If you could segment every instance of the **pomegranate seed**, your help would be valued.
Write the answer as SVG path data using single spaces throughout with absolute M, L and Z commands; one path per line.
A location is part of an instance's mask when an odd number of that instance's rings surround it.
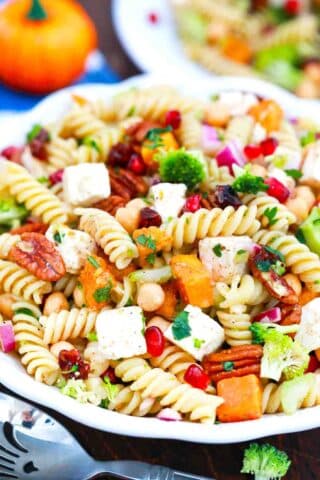
M 301 8 L 300 0 L 286 0 L 284 7 L 285 11 L 290 15 L 298 15 L 300 12 L 300 6 Z
M 251 160 L 255 159 L 261 155 L 262 154 L 262 150 L 260 146 L 261 145 L 247 145 L 244 149 L 244 153 L 249 160 Z
M 129 170 L 138 175 L 144 175 L 146 172 L 146 166 L 142 158 L 142 156 L 136 153 L 132 155 L 129 161 L 128 166 Z
M 185 201 L 184 211 L 193 213 L 200 209 L 201 207 L 201 195 L 199 194 L 194 194 L 187 198 L 186 203 Z
M 192 386 L 196 388 L 198 388 L 202 390 L 206 390 L 210 383 L 210 378 L 200 366 L 196 364 L 193 364 L 189 366 L 184 375 L 184 380 Z
M 230 205 L 236 209 L 242 205 L 242 203 L 238 195 L 234 189 L 229 185 L 217 185 L 214 194 L 214 200 L 213 202 L 216 207 L 221 208 L 225 208 Z
M 71 378 L 75 378 L 84 380 L 87 379 L 90 372 L 90 365 L 82 360 L 80 360 L 80 361 L 78 364 L 78 371 L 71 373 Z
M 312 373 L 316 371 L 320 366 L 319 362 L 316 356 L 311 354 L 310 357 L 309 363 L 306 372 L 307 373 L 311 372 Z
M 165 341 L 164 336 L 162 332 L 159 327 L 153 326 L 152 326 L 147 328 L 145 332 L 145 336 L 147 347 L 147 352 L 153 357 L 157 357 L 161 355 L 163 353 L 165 345 Z
M 290 192 L 288 188 L 278 180 L 274 177 L 270 177 L 270 178 L 265 179 L 265 182 L 269 187 L 267 191 L 268 195 L 269 195 L 279 200 L 280 203 L 284 203 L 288 198 L 290 196 Z
M 4 156 L 7 159 L 13 162 L 21 164 L 21 156 L 24 150 L 24 148 L 22 147 L 8 146 L 10 147 L 7 147 L 0 152 L 0 155 Z
M 158 227 L 162 224 L 162 220 L 160 215 L 156 211 L 151 208 L 147 207 L 146 207 L 142 209 L 141 208 L 140 213 L 139 228 L 145 228 L 153 226 Z
M 159 15 L 155 12 L 150 12 L 148 15 L 148 21 L 152 24 L 157 24 L 159 21 Z
M 107 163 L 112 166 L 126 166 L 128 163 L 131 157 L 135 152 L 132 146 L 122 143 L 116 143 L 111 149 L 108 156 Z
M 261 140 L 260 146 L 262 153 L 264 156 L 271 155 L 274 153 L 279 143 L 278 140 L 272 137 L 270 137 L 266 139 L 262 141 Z
M 60 169 L 49 175 L 49 181 L 50 181 L 52 185 L 54 185 L 62 182 L 63 179 L 64 169 Z
M 117 376 L 115 375 L 115 371 L 113 367 L 109 366 L 101 376 L 102 378 L 107 377 L 109 378 L 110 382 L 115 384 L 116 383 L 118 382 Z
M 171 110 L 167 112 L 165 118 L 165 124 L 166 126 L 170 126 L 174 129 L 178 129 L 180 127 L 181 121 L 181 113 L 177 110 Z
M 46 160 L 47 158 L 46 144 L 50 139 L 50 137 L 48 131 L 44 129 L 41 129 L 37 135 L 29 144 L 29 145 L 32 155 L 41 160 Z

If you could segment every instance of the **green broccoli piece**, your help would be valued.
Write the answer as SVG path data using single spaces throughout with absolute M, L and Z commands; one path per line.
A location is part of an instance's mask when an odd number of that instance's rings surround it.
M 27 209 L 24 206 L 17 203 L 15 201 L 13 198 L 0 198 L 0 234 L 11 229 L 19 227 L 24 220 L 25 220 L 29 213 Z
M 244 452 L 243 466 L 241 472 L 242 473 L 254 475 L 255 480 L 279 480 L 285 476 L 291 464 L 291 462 L 286 453 L 269 444 L 264 444 L 260 445 L 256 443 L 252 443 Z
M 310 249 L 312 251 L 318 255 L 320 255 L 320 207 L 314 207 L 311 212 L 307 219 L 300 225 L 299 232 L 301 232 L 305 241 L 305 242 Z
M 269 186 L 265 183 L 263 178 L 259 176 L 252 175 L 247 169 L 240 175 L 239 175 L 233 183 L 232 186 L 235 191 L 243 193 L 249 193 L 256 194 L 260 191 L 264 191 L 268 190 Z
M 158 159 L 160 163 L 160 167 L 159 169 L 161 180 L 165 182 L 176 183 L 184 183 L 188 188 L 190 190 L 205 179 L 206 174 L 204 162 L 200 152 L 194 151 L 187 151 L 183 148 L 158 155 Z
M 303 375 L 308 367 L 310 359 L 309 354 L 306 348 L 297 341 L 296 340 L 292 342 L 292 347 L 290 355 L 288 359 L 290 362 L 290 364 L 284 368 L 282 372 L 283 376 L 286 380 L 290 380 Z
M 295 333 L 298 331 L 299 325 L 295 324 L 285 326 L 274 323 L 263 323 L 255 322 L 251 324 L 250 328 L 252 335 L 252 344 L 264 344 L 271 330 L 275 330 L 283 334 Z
M 307 373 L 307 374 L 297 377 L 291 380 L 286 381 L 281 384 L 280 391 L 281 406 L 285 414 L 290 415 L 295 413 L 301 406 L 304 400 L 309 396 L 311 392 L 315 392 L 317 388 L 317 381 L 315 373 Z

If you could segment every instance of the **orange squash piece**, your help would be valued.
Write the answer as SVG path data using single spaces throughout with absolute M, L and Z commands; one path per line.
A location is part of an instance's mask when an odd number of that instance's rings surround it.
M 179 292 L 182 299 L 185 303 L 189 303 L 200 308 L 206 308 L 213 305 L 213 288 L 212 288 L 210 275 L 208 271 L 201 262 L 195 255 L 177 255 L 172 257 L 171 264 L 174 278 L 176 278 Z
M 165 299 L 163 303 L 159 309 L 154 313 L 164 317 L 168 319 L 173 319 L 176 314 L 176 307 L 178 299 L 177 296 L 177 287 L 175 281 L 171 281 L 161 286 L 164 291 L 165 295 Z
M 262 416 L 262 388 L 260 380 L 256 375 L 251 374 L 243 377 L 235 377 L 222 380 L 217 384 L 217 394 L 224 399 L 224 403 L 218 407 L 217 414 L 219 421 L 224 422 L 233 422 L 258 419 Z
M 141 267 L 150 267 L 154 262 L 156 253 L 164 250 L 167 246 L 171 246 L 172 240 L 161 230 L 158 227 L 152 226 L 149 227 L 138 229 L 133 232 L 133 238 L 138 248 L 139 256 L 139 263 Z
M 110 303 L 110 296 L 112 287 L 115 286 L 116 282 L 114 277 L 111 272 L 107 269 L 107 265 L 104 259 L 96 255 L 92 255 L 87 258 L 84 268 L 80 271 L 79 280 L 84 290 L 85 301 L 86 307 L 96 310 L 100 310 L 105 307 Z
M 273 100 L 260 100 L 262 101 L 251 107 L 248 113 L 268 131 L 266 132 L 272 132 L 275 130 L 279 130 L 281 123 L 283 119 L 284 115 L 282 108 Z
M 155 158 L 154 158 L 157 153 L 161 150 L 169 151 L 171 150 L 175 150 L 179 148 L 179 146 L 172 132 L 166 132 L 159 134 L 159 146 L 155 148 L 152 148 L 153 142 L 147 139 L 144 142 L 141 149 L 141 154 L 143 159 L 147 166 L 152 166 L 154 162 Z
M 228 35 L 224 40 L 222 48 L 223 54 L 230 59 L 236 62 L 244 64 L 249 64 L 252 58 L 252 51 L 247 41 L 237 36 L 232 35 Z
M 302 306 L 306 305 L 308 303 L 318 296 L 318 294 L 317 293 L 312 291 L 305 288 L 304 288 L 301 293 L 299 297 L 299 304 Z

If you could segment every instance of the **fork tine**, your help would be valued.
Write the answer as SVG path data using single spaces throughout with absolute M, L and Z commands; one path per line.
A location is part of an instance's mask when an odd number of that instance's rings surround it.
M 19 479 L 19 477 L 13 472 L 14 473 L 3 472 L 0 468 L 0 476 L 1 480 L 4 479 L 8 478 L 9 479 Z
M 11 451 L 0 444 L 0 451 L 1 451 L 7 454 L 12 456 L 13 457 L 18 458 L 21 456 Z M 1 432 L 0 435 L 1 437 Z
M 9 467 L 1 463 L 0 464 L 0 468 L 2 468 L 6 470 L 7 471 L 12 472 L 16 471 L 13 469 L 15 468 Z
M 5 457 L 1 455 L 0 456 L 0 461 L 6 462 L 12 465 L 15 465 L 15 461 L 6 457 Z
M 15 430 L 13 426 L 10 422 L 5 422 L 3 425 L 3 432 L 6 439 L 10 444 L 18 450 L 24 453 L 28 453 L 28 449 L 24 448 L 22 444 L 17 441 L 15 434 Z

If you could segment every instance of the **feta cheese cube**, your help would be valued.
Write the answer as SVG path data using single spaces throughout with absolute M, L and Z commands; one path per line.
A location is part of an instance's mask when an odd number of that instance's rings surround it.
M 200 361 L 202 360 L 204 356 L 219 349 L 224 341 L 224 330 L 217 322 L 207 315 L 203 313 L 200 308 L 191 305 L 187 305 L 182 313 L 185 312 L 186 314 L 183 321 L 185 325 L 181 325 L 181 321 L 177 322 L 176 320 L 171 324 L 164 334 L 167 339 L 192 355 L 196 359 Z M 181 338 L 180 332 L 185 335 L 189 331 L 190 334 Z M 180 327 L 181 332 L 178 331 Z
M 134 356 L 145 354 L 147 351 L 146 343 L 144 334 L 145 322 L 142 309 L 137 306 L 109 310 L 105 309 L 98 314 L 96 322 L 96 330 L 98 339 L 99 349 L 107 359 L 116 360 L 120 358 L 128 358 Z
M 311 185 L 318 186 L 320 185 L 320 141 L 317 142 L 307 147 L 307 151 L 302 167 L 302 171 L 303 175 L 302 178 L 305 182 L 309 182 Z
M 296 333 L 295 339 L 308 349 L 310 351 L 320 348 L 320 298 L 316 298 L 311 301 L 302 307 L 302 315 L 301 320 L 297 334 Z
M 231 236 L 229 237 L 207 237 L 199 242 L 199 255 L 201 261 L 211 274 L 213 281 L 231 281 L 233 276 L 245 274 L 248 270 L 247 262 L 254 243 L 250 237 L 246 236 Z
M 185 203 L 187 187 L 183 184 L 160 183 L 151 187 L 149 191 L 149 195 L 150 199 L 153 203 L 154 209 L 158 212 L 162 219 L 162 221 L 166 221 L 170 217 L 176 218 L 179 214 Z
M 111 192 L 110 185 L 109 174 L 107 169 L 103 163 L 83 163 L 82 164 L 66 167 L 64 171 L 63 180 L 63 188 L 65 200 L 69 203 L 75 206 L 89 206 L 98 201 L 108 198 Z
M 96 251 L 96 245 L 94 240 L 86 233 L 78 230 L 74 230 L 64 225 L 59 224 L 55 224 L 50 226 L 46 233 L 47 239 L 54 243 L 64 262 L 67 272 L 73 274 L 78 274 L 84 265 L 87 257 Z

